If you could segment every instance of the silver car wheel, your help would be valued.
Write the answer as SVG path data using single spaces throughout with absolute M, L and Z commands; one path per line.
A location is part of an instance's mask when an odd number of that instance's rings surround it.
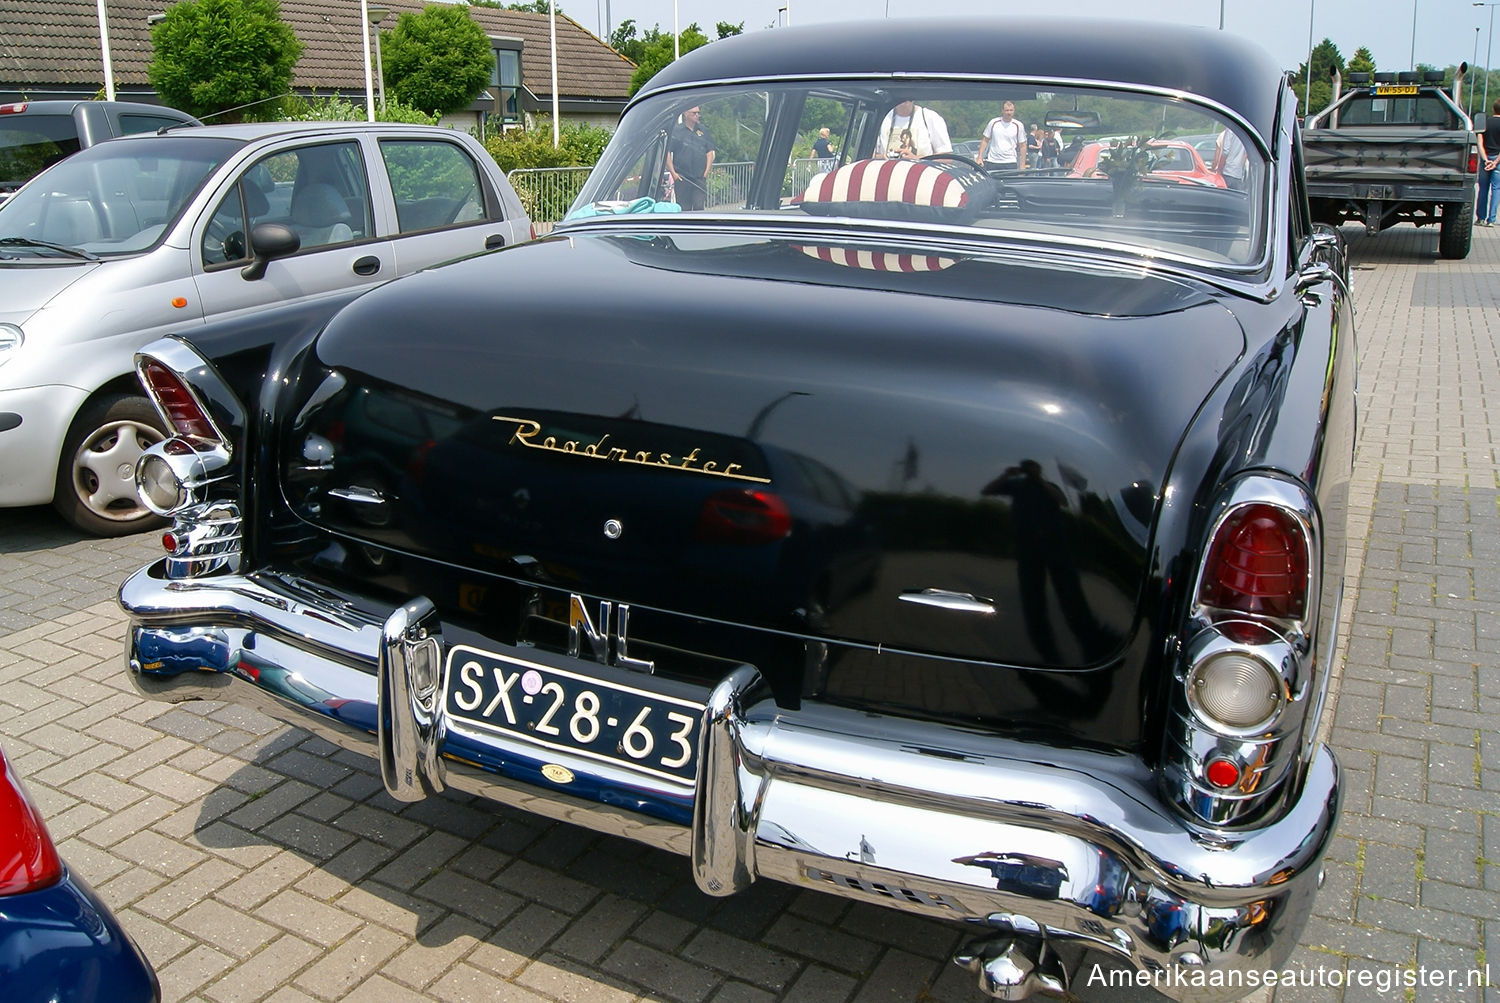
M 159 430 L 141 422 L 125 420 L 111 422 L 98 428 L 79 446 L 72 460 L 72 484 L 81 503 L 96 517 L 117 522 L 127 522 L 151 515 L 140 501 L 134 479 L 135 463 L 145 449 L 164 438 Z

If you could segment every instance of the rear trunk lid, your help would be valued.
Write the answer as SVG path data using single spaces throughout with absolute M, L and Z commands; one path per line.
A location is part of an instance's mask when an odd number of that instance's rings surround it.
M 1083 277 L 1078 262 L 973 258 L 741 238 L 571 235 L 423 273 L 367 294 L 337 318 L 316 345 L 317 363 L 287 445 L 286 499 L 303 519 L 363 543 L 429 559 L 451 569 L 523 581 L 632 605 L 632 626 L 658 613 L 698 627 L 716 624 L 799 644 L 810 661 L 878 660 L 882 682 L 864 670 L 797 686 L 880 703 L 973 713 L 965 684 L 977 664 L 1066 671 L 1117 664 L 1134 634 L 1152 574 L 1149 547 L 1159 492 L 1181 437 L 1203 400 L 1244 349 L 1236 320 L 1204 288 L 1139 270 L 1101 268 Z M 946 664 L 942 695 L 917 696 L 909 666 Z M 333 456 L 309 474 L 304 455 Z

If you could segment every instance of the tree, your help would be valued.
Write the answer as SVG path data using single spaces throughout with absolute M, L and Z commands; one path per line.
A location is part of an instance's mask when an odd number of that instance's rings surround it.
M 1346 68 L 1348 73 L 1361 72 L 1373 73 L 1377 67 L 1372 52 L 1366 47 L 1362 46 L 1355 51 Z
M 430 4 L 420 13 L 402 13 L 395 28 L 381 36 L 381 52 L 386 86 L 403 104 L 439 115 L 459 110 L 474 101 L 489 82 L 496 61 L 486 34 L 463 6 Z
M 1302 64 L 1293 79 L 1293 88 L 1299 99 L 1299 115 L 1305 117 L 1327 107 L 1332 95 L 1331 72 L 1336 66 L 1342 75 L 1347 75 L 1344 60 L 1336 45 L 1326 37 L 1311 52 L 1312 82 L 1308 91 L 1308 64 Z
M 632 75 L 627 93 L 632 96 L 652 77 L 674 60 L 673 38 L 670 34 L 654 29 L 647 39 L 641 58 L 633 60 L 637 63 L 637 68 Z M 678 49 L 681 55 L 710 42 L 695 22 L 683 30 L 678 37 Z
M 303 49 L 290 27 L 280 20 L 277 0 L 184 0 L 167 8 L 163 20 L 151 28 L 153 57 L 147 69 L 148 79 L 165 103 L 201 118 L 233 122 L 246 118 L 244 106 L 262 104 L 289 92 L 292 70 Z
M 744 21 L 737 24 L 732 24 L 728 22 L 721 21 L 716 23 L 717 39 L 723 39 L 732 36 L 742 34 L 744 29 Z

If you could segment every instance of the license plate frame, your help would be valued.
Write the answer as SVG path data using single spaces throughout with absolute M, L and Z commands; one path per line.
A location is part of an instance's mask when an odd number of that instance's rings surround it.
M 549 658 L 541 652 L 507 653 L 468 644 L 455 644 L 447 650 L 442 705 L 449 721 L 478 731 L 524 742 L 535 749 L 543 762 L 549 752 L 606 765 L 689 790 L 695 786 L 700 752 L 704 702 L 666 692 L 670 682 L 577 659 Z
M 1419 95 L 1419 88 L 1417 84 L 1379 84 L 1372 88 L 1374 96 L 1381 97 L 1414 96 Z

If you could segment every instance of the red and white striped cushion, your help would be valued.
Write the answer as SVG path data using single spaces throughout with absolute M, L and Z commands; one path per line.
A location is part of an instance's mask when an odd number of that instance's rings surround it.
M 968 222 L 993 200 L 994 184 L 983 172 L 957 162 L 936 162 L 894 159 L 856 161 L 827 174 L 814 178 L 799 203 L 806 212 L 831 215 L 852 215 L 943 222 Z
M 875 252 L 851 248 L 814 245 L 803 245 L 799 247 L 804 254 L 831 263 L 864 270 L 888 272 L 924 272 L 941 271 L 957 263 L 958 259 L 933 255 L 919 255 L 889 252 Z

